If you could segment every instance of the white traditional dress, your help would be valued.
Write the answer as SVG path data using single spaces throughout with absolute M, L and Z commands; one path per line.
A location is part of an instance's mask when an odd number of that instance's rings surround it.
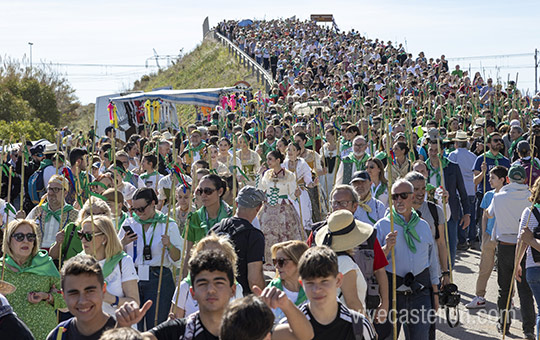
M 261 165 L 261 159 L 258 153 L 252 150 L 248 150 L 248 155 L 244 154 L 243 155 L 240 149 L 235 155 L 241 160 L 241 165 L 242 166 L 238 165 L 241 169 L 244 174 L 249 178 L 247 180 L 242 174 L 242 182 L 244 186 L 247 185 L 255 186 L 256 182 L 256 178 Z
M 273 270 L 273 266 L 270 260 L 272 257 L 271 250 L 271 246 L 277 243 L 289 240 L 302 240 L 301 225 L 299 216 L 293 204 L 296 187 L 296 176 L 290 171 L 283 169 L 276 175 L 272 168 L 264 173 L 260 181 L 258 188 L 266 192 L 267 199 L 258 215 L 261 229 L 265 237 L 265 258 L 267 262 L 265 265 L 265 270 Z
M 311 169 L 305 160 L 298 158 L 296 163 L 296 167 L 293 166 L 288 158 L 286 158 L 283 164 L 284 167 L 294 173 L 296 177 L 297 183 L 301 190 L 301 194 L 299 198 L 300 202 L 300 206 L 297 200 L 294 200 L 293 203 L 298 213 L 301 218 L 304 229 L 309 230 L 311 229 L 312 221 L 312 207 L 310 198 L 308 193 L 306 189 L 306 186 L 312 183 L 312 178 Z

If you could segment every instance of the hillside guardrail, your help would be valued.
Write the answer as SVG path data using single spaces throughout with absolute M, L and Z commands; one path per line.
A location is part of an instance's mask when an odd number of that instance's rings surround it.
M 252 74 L 257 77 L 257 81 L 265 86 L 266 92 L 269 92 L 274 83 L 271 74 L 246 53 L 240 49 L 240 48 L 227 38 L 215 30 L 208 31 L 208 35 L 212 36 L 226 47 L 228 48 L 229 54 L 235 58 L 245 67 L 251 70 Z

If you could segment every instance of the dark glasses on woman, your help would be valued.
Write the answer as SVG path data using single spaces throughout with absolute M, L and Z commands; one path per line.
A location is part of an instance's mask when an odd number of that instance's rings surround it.
M 291 261 L 291 259 L 280 258 L 278 259 L 272 259 L 273 265 L 275 266 L 282 267 L 289 261 Z
M 143 207 L 134 208 L 134 206 L 131 210 L 137 213 L 137 212 L 139 213 L 143 213 L 150 204 L 149 202 L 148 204 Z
M 79 239 L 83 240 L 84 239 L 89 242 L 92 241 L 92 240 L 94 236 L 98 236 L 104 234 L 103 232 L 94 232 L 96 233 L 88 232 L 84 232 L 78 231 L 77 234 L 79 238 Z
M 410 194 L 412 194 L 412 192 L 406 192 L 402 193 L 398 193 L 394 194 L 391 195 L 393 200 L 397 200 L 399 198 L 403 199 L 407 199 Z
M 11 236 L 11 237 L 15 239 L 18 242 L 23 242 L 25 238 L 30 242 L 34 242 L 36 239 L 36 234 L 34 233 L 26 233 L 28 234 L 20 233 L 16 233 Z
M 208 188 L 198 188 L 196 191 L 196 192 L 198 195 L 202 195 L 204 193 L 206 195 L 210 195 L 216 191 L 217 189 L 210 188 L 206 187 Z

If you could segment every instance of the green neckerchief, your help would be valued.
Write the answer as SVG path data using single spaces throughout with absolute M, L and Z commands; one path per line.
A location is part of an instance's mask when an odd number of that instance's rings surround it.
M 500 153 L 497 154 L 497 156 L 493 155 L 491 151 L 492 150 L 490 150 L 485 153 L 485 157 L 490 159 L 494 160 L 494 165 L 497 166 L 499 165 L 499 161 L 500 159 L 504 159 L 504 156 Z
M 354 155 L 354 153 L 350 153 L 347 157 L 343 158 L 343 163 L 354 163 L 356 166 L 356 171 L 360 171 L 365 169 L 365 165 L 368 159 L 369 159 L 369 155 L 365 152 L 364 155 L 359 161 Z
M 126 182 L 130 182 L 133 176 L 133 173 L 130 171 L 126 171 L 126 173 L 123 180 Z
M 381 182 L 375 193 L 375 197 L 377 200 L 379 196 L 384 193 L 384 192 L 387 188 L 387 185 Z
M 34 257 L 30 259 L 21 267 L 7 254 L 5 260 L 8 265 L 17 269 L 18 271 L 16 274 L 26 273 L 24 272 L 36 274 L 42 276 L 48 276 L 53 277 L 60 278 L 60 275 L 54 263 L 45 250 L 40 250 Z
M 267 148 L 266 153 L 271 152 L 269 151 L 274 151 L 276 148 L 277 144 L 277 140 L 275 138 L 274 143 L 270 144 L 267 143 L 269 142 L 265 139 L 263 143 Z
M 539 210 L 540 210 L 540 204 L 539 203 L 535 203 L 534 205 L 534 209 L 535 208 Z M 538 222 L 540 222 L 539 220 Z
M 218 213 L 218 217 L 215 219 L 208 220 L 208 215 L 205 207 L 204 206 L 199 209 L 195 212 L 188 215 L 189 225 L 189 230 L 188 235 L 185 235 L 185 229 L 183 237 L 189 241 L 196 242 L 205 237 L 209 230 L 217 223 L 224 219 L 232 216 L 232 208 L 225 203 L 224 201 L 220 201 L 220 207 Z
M 41 162 L 38 170 L 41 170 L 47 167 L 48 166 L 52 166 L 52 160 L 50 159 L 45 159 L 42 161 Z
M 426 191 L 428 191 L 435 190 L 436 188 L 436 187 L 429 183 L 426 183 Z M 427 178 L 426 181 L 428 180 Z
M 439 166 L 436 170 L 433 166 L 432 167 L 431 161 L 429 158 L 426 162 L 426 166 L 428 170 L 428 182 L 430 177 L 431 178 L 432 174 L 435 173 L 436 175 L 437 188 L 441 186 L 441 166 L 444 170 L 448 164 L 449 161 L 444 157 L 440 159 Z
M 51 211 L 48 206 L 48 203 L 43 203 L 41 207 L 44 213 L 45 213 L 45 217 L 43 222 L 46 223 L 50 221 L 51 217 L 53 217 L 57 220 L 60 225 L 61 223 L 60 218 L 62 214 L 62 211 L 67 214 L 69 211 L 74 210 L 74 207 L 68 204 L 66 204 L 60 209 L 56 211 Z
M 145 220 L 141 220 L 139 216 L 137 214 L 133 214 L 133 218 L 134 218 L 136 222 L 140 223 L 142 225 L 157 223 L 166 223 L 168 218 L 168 216 L 160 212 L 156 212 L 154 216 L 152 218 Z M 175 220 L 170 219 L 170 221 L 174 221 Z
M 307 298 L 304 290 L 303 289 L 302 285 L 300 285 L 300 288 L 296 301 L 293 303 L 297 306 L 301 305 L 301 304 L 307 300 Z M 271 287 L 275 287 L 282 291 L 283 291 L 283 287 L 281 278 L 275 278 L 270 282 L 268 286 Z
M 414 240 L 419 242 L 421 241 L 415 229 L 415 228 L 418 223 L 420 219 L 418 215 L 414 209 L 412 210 L 412 214 L 409 222 L 407 224 L 400 215 L 396 212 L 394 207 L 392 207 L 392 211 L 394 222 L 403 228 L 403 235 L 408 246 L 412 253 L 416 253 L 416 246 Z
M 128 255 L 128 254 L 123 251 L 120 251 L 120 252 L 105 261 L 102 272 L 103 272 L 103 277 L 106 278 L 111 274 L 116 266 L 124 257 Z
M 125 220 L 129 217 L 127 213 L 123 211 L 122 212 L 120 218 L 116 220 L 116 227 L 117 231 L 119 231 L 121 226 L 122 226 Z
M 147 173 L 140 175 L 140 178 L 144 180 L 152 176 L 157 175 L 158 172 L 156 171 L 151 172 L 153 173 Z
M 340 144 L 341 144 L 341 148 L 340 152 L 342 152 L 352 147 L 352 141 L 348 141 L 345 139 L 343 139 Z
M 201 141 L 201 142 L 198 146 L 193 148 L 189 143 L 185 150 L 187 151 L 194 152 L 198 152 L 202 149 L 207 146 L 205 142 L 203 141 Z
M 508 151 L 509 158 L 512 158 L 513 152 L 515 148 L 520 141 L 524 139 L 522 134 L 519 138 L 512 142 L 510 147 Z

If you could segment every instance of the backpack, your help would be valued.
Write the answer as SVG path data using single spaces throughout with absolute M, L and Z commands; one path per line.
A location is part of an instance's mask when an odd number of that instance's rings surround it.
M 364 326 L 363 321 L 365 317 L 363 315 L 356 311 L 349 309 L 350 313 L 351 313 L 352 319 L 353 332 L 355 336 L 355 340 L 363 340 L 363 328 Z
M 532 209 L 532 212 L 534 216 L 539 224 L 533 231 L 534 238 L 539 239 L 540 239 L 540 213 L 536 207 Z M 535 263 L 539 263 L 540 261 L 540 252 L 533 247 L 530 247 L 532 256 Z
M 530 182 L 532 187 L 538 177 L 540 177 L 540 166 L 536 160 L 533 161 L 534 166 L 532 168 L 532 176 L 531 176 L 531 159 L 527 160 L 519 159 L 513 164 L 518 164 L 522 166 L 525 170 L 526 174 L 526 182 L 527 186 Z M 530 177 L 532 177 L 532 182 L 530 181 Z
M 28 194 L 32 203 L 34 204 L 38 204 L 45 193 L 44 176 L 44 170 L 46 168 L 36 170 L 29 178 L 28 181 Z

